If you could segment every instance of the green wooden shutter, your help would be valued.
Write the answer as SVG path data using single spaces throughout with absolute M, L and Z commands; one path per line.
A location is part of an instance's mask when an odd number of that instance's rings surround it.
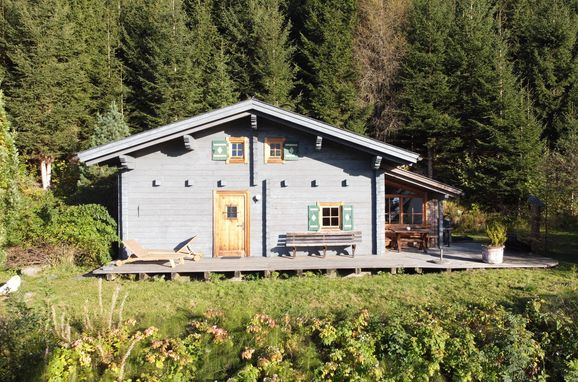
M 352 205 L 343 205 L 342 208 L 342 230 L 345 231 L 349 231 L 353 230 L 353 209 Z
M 225 140 L 213 140 L 212 143 L 212 160 L 217 161 L 226 161 L 228 158 L 228 142 Z
M 284 142 L 283 159 L 286 161 L 294 161 L 299 159 L 298 155 L 299 153 L 299 147 L 298 143 L 296 143 L 286 142 L 285 144 Z
M 316 205 L 309 205 L 308 208 L 308 231 L 319 231 L 320 227 L 319 216 L 319 207 Z

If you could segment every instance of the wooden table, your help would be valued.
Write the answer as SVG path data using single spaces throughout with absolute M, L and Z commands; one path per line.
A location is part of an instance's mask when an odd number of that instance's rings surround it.
M 427 253 L 428 244 L 428 240 L 430 231 L 428 228 L 413 228 L 409 230 L 405 229 L 398 228 L 394 228 L 389 231 L 394 233 L 394 245 L 398 252 L 401 252 L 401 243 L 404 241 L 409 241 L 419 235 L 420 245 L 420 249 Z

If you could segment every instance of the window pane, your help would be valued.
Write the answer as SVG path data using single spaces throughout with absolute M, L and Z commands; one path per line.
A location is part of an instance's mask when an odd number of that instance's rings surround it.
M 325 217 L 329 217 L 330 215 L 330 208 L 326 207 L 323 207 L 322 210 L 322 216 Z
M 235 206 L 227 206 L 227 218 L 230 219 L 236 219 L 237 217 L 237 207 Z
M 386 220 L 390 224 L 399 224 L 400 222 L 400 198 L 396 197 L 392 198 L 386 198 L 386 215 L 388 216 L 389 220 L 390 221 Z
M 334 207 L 332 208 L 331 209 L 331 216 L 337 217 L 339 214 L 339 208 L 335 207 Z
M 323 217 L 323 223 L 322 221 L 323 226 L 329 226 L 331 221 L 332 220 L 328 217 Z
M 409 190 L 389 185 L 385 185 L 385 194 L 389 194 L 396 195 L 394 194 L 405 195 L 413 195 L 416 193 L 413 191 Z
M 338 217 L 335 217 L 331 218 L 331 226 L 337 227 L 338 225 L 339 227 L 339 219 Z

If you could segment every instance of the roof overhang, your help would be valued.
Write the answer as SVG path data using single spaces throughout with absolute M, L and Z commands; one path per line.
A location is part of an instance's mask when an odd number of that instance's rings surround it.
M 233 105 L 209 112 L 184 120 L 150 130 L 119 140 L 78 153 L 78 159 L 89 165 L 107 162 L 122 155 L 126 155 L 139 150 L 171 140 L 195 133 L 229 122 L 254 115 L 278 122 L 292 128 L 321 136 L 328 140 L 335 141 L 368 153 L 372 155 L 380 156 L 388 161 L 399 165 L 416 163 L 419 159 L 419 155 L 413 152 L 348 131 L 299 114 L 276 107 L 254 99 L 250 99 Z
M 463 191 L 462 190 L 438 181 L 419 174 L 404 170 L 400 168 L 389 168 L 385 170 L 386 180 L 389 178 L 395 180 L 418 187 L 418 188 L 425 189 L 438 195 L 445 198 L 450 197 L 457 197 L 463 195 Z

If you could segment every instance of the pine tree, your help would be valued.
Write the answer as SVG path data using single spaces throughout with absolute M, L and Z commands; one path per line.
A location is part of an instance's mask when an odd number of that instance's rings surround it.
M 73 13 L 68 1 L 60 0 L 40 0 L 32 2 L 24 0 L 11 3 L 7 1 L 5 10 L 12 22 L 7 32 L 8 36 L 7 56 L 9 71 L 6 82 L 7 108 L 12 117 L 17 134 L 17 144 L 25 155 L 40 162 L 43 188 L 50 186 L 51 164 L 55 158 L 64 157 L 78 149 L 80 131 L 86 130 L 91 120 L 91 95 L 93 90 L 85 67 L 86 61 L 84 40 L 77 38 L 79 30 L 73 19 Z
M 327 2 L 320 0 L 312 0 L 303 4 L 299 14 L 304 27 L 300 37 L 301 45 L 299 50 L 301 69 L 301 79 L 304 85 L 302 111 L 325 122 L 360 133 L 364 133 L 368 111 L 364 109 L 360 103 L 356 90 L 357 70 L 354 66 L 353 55 L 353 35 L 356 19 L 355 1 L 351 0 L 341 0 L 333 2 Z
M 3 211 L 0 215 L 0 258 L 1 258 L 3 248 L 6 243 L 6 232 L 14 218 L 14 213 L 18 199 L 18 187 L 17 183 L 18 175 L 18 155 L 6 113 L 4 108 L 3 93 L 0 89 L 0 211 Z
M 516 66 L 516 71 L 530 90 L 537 117 L 545 126 L 544 135 L 549 139 L 551 147 L 554 147 L 561 132 L 557 130 L 558 120 L 564 118 L 565 113 L 578 105 L 572 103 L 570 95 L 578 81 L 578 57 L 576 53 L 578 48 L 578 8 L 575 2 L 564 0 L 521 0 L 516 3 L 512 17 L 513 50 Z
M 103 114 L 98 113 L 96 117 L 96 122 L 94 130 L 90 140 L 90 146 L 93 147 L 105 144 L 129 136 L 129 129 L 122 114 L 118 109 L 115 101 L 110 104 L 109 110 Z
M 409 12 L 407 32 L 408 46 L 406 56 L 403 62 L 400 75 L 400 89 L 399 98 L 403 127 L 397 135 L 397 141 L 417 152 L 426 159 L 427 175 L 431 177 L 435 174 L 442 180 L 449 180 L 448 170 L 452 168 L 453 150 L 461 141 L 459 137 L 460 120 L 453 112 L 452 105 L 455 97 L 450 88 L 450 76 L 447 71 L 449 33 L 453 25 L 454 11 L 452 4 L 444 0 L 431 1 L 427 0 L 415 0 Z

